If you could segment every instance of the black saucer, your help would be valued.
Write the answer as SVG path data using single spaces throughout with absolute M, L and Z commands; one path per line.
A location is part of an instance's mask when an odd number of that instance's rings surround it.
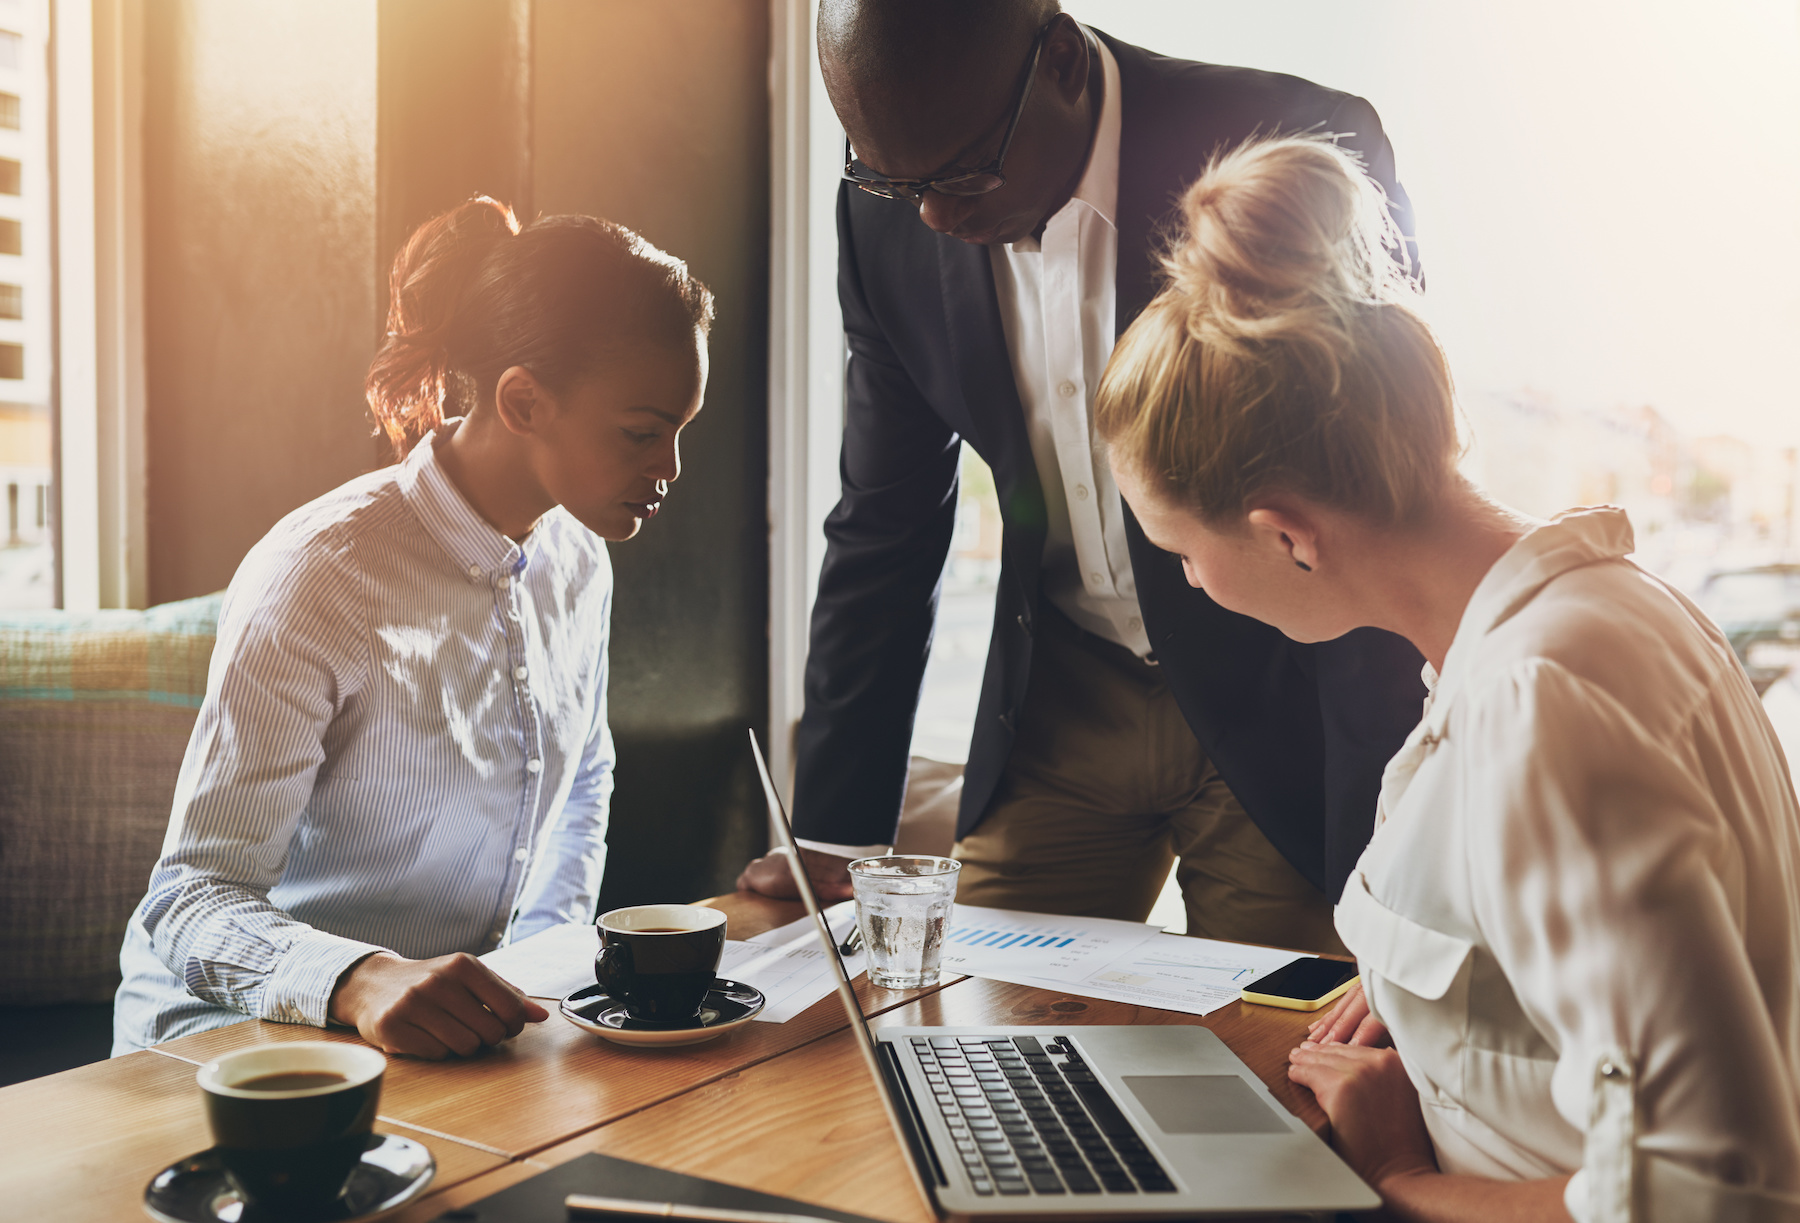
M 346 1223 L 387 1212 L 419 1196 L 433 1179 L 436 1164 L 427 1148 L 412 1140 L 388 1134 L 371 1134 L 358 1166 L 352 1172 L 344 1190 L 326 1211 L 305 1223 Z M 145 1189 L 144 1207 L 148 1215 L 165 1223 L 256 1223 L 270 1216 L 245 1204 L 212 1149 L 189 1156 L 160 1171 Z
M 709 1040 L 753 1018 L 766 1006 L 766 999 L 754 986 L 717 977 L 696 1018 L 670 1024 L 631 1019 L 624 1002 L 610 996 L 597 983 L 573 992 L 562 1000 L 560 1011 L 569 1023 L 623 1045 L 687 1045 Z

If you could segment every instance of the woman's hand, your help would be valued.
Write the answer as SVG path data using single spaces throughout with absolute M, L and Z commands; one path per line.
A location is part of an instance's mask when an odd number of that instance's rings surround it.
M 467 1056 L 517 1035 L 527 1023 L 543 1022 L 549 1013 L 468 953 L 458 953 L 427 960 L 408 960 L 389 952 L 379 952 L 358 962 L 340 977 L 330 1001 L 329 1014 L 332 1021 L 355 1027 L 364 1040 L 388 1053 L 437 1060 L 453 1054 Z
M 1289 1079 L 1311 1089 L 1331 1122 L 1333 1146 L 1352 1168 L 1385 1198 L 1389 1197 L 1384 1182 L 1438 1170 L 1416 1091 L 1396 1051 L 1337 1043 L 1323 1044 L 1308 1040 L 1290 1053 Z
M 1392 1044 L 1388 1030 L 1371 1013 L 1362 984 L 1359 979 L 1326 1014 L 1308 1027 L 1308 1040 L 1321 1044 L 1341 1043 L 1369 1047 L 1386 1047 Z

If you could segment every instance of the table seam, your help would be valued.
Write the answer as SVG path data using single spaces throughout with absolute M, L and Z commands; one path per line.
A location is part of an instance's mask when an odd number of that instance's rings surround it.
M 405 1128 L 442 1140 L 451 1142 L 503 1158 L 508 1164 L 519 1161 L 520 1157 L 503 1149 L 471 1139 L 465 1138 L 413 1123 L 407 1122 L 388 1116 L 378 1114 L 376 1120 L 383 1124 Z
M 197 1067 L 205 1063 L 170 1052 L 158 1046 L 152 1046 L 146 1050 L 185 1064 Z

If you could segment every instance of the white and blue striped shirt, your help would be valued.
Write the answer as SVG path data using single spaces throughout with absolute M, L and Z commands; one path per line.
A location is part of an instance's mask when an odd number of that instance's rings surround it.
M 602 873 L 614 753 L 606 719 L 607 650 L 613 576 L 603 542 L 559 507 L 517 545 L 483 520 L 446 478 L 428 435 L 403 463 L 355 480 L 290 514 L 250 551 L 227 590 L 204 703 L 181 769 L 163 852 L 126 936 L 115 1013 L 115 1055 L 250 1017 L 323 1026 L 336 978 L 359 958 L 381 948 L 412 958 L 486 950 L 561 922 L 592 920 Z

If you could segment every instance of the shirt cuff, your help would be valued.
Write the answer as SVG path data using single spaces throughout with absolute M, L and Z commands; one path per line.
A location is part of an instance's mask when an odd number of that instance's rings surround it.
M 876 844 L 855 846 L 811 840 L 797 837 L 796 842 L 800 847 L 854 860 L 862 858 L 888 855 L 893 850 L 890 844 Z
M 382 947 L 312 929 L 296 938 L 267 979 L 262 992 L 258 1017 L 267 1020 L 327 1027 L 330 999 L 340 976 L 355 963 L 371 954 L 388 950 Z

